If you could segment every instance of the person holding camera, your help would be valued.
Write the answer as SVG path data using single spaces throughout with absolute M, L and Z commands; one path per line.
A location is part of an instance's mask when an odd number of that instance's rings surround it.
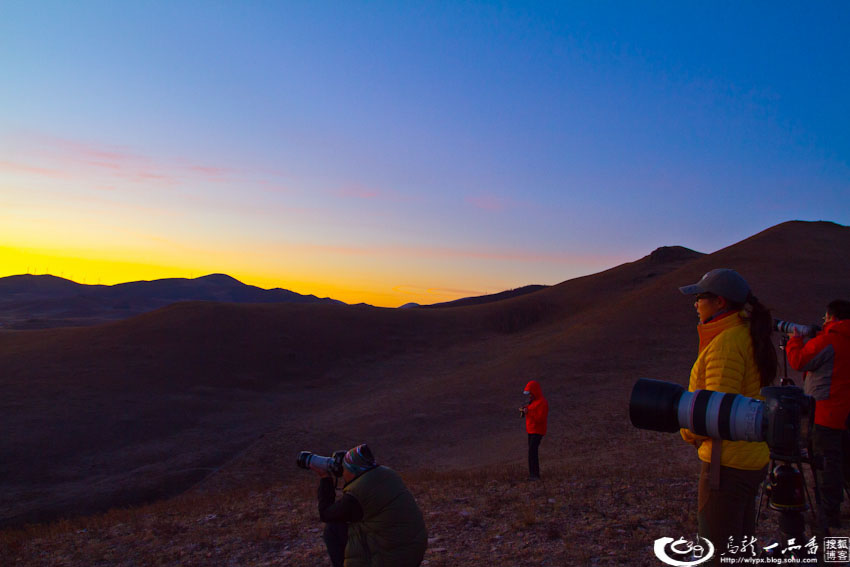
M 523 394 L 529 396 L 528 402 L 520 408 L 520 415 L 525 417 L 526 427 L 528 438 L 528 452 L 529 480 L 540 480 L 539 447 L 547 431 L 548 403 L 543 395 L 541 385 L 536 381 L 531 379 L 525 387 Z
M 695 296 L 694 305 L 698 315 L 699 353 L 690 373 L 689 391 L 698 389 L 737 394 L 753 398 L 759 397 L 760 388 L 772 384 L 777 372 L 777 357 L 771 338 L 773 320 L 770 311 L 754 297 L 746 280 L 736 271 L 726 268 L 710 270 L 695 284 L 679 288 L 683 294 Z M 685 441 L 697 447 L 701 466 L 698 490 L 698 534 L 708 539 L 716 546 L 724 546 L 729 540 L 740 541 L 745 536 L 754 536 L 757 491 L 765 475 L 770 457 L 767 443 L 713 439 L 682 429 L 681 434 Z
M 335 483 L 327 469 L 310 463 L 310 467 L 320 478 L 318 493 L 318 507 L 321 521 L 326 523 L 324 538 L 333 567 L 358 567 L 391 565 L 398 567 L 414 567 L 421 564 L 427 544 L 427 534 L 422 514 L 414 498 L 396 472 L 387 467 L 377 464 L 368 446 L 361 444 L 347 451 L 342 462 L 342 475 L 345 482 L 341 499 L 336 501 Z
M 814 453 L 823 457 L 823 469 L 817 471 L 822 495 L 821 520 L 827 527 L 841 527 L 840 512 L 845 478 L 850 472 L 843 469 L 847 456 L 847 421 L 850 414 L 850 301 L 834 300 L 828 304 L 824 318 L 823 330 L 806 342 L 796 329 L 786 345 L 787 362 L 796 370 L 807 372 L 804 376 L 804 392 L 815 399 L 815 412 L 812 439 Z

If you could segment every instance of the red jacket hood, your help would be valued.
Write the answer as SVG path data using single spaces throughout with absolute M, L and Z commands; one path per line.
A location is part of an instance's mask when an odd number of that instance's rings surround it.
M 534 434 L 545 435 L 547 431 L 548 403 L 542 393 L 542 389 L 537 381 L 531 380 L 524 389 L 532 394 L 532 399 L 527 407 L 526 420 L 526 429 L 529 434 Z
M 532 380 L 525 386 L 524 391 L 530 392 L 535 399 L 544 399 L 541 387 L 537 381 Z

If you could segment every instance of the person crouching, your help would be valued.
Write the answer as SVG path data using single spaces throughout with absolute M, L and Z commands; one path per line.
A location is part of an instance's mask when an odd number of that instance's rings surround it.
M 326 523 L 324 538 L 333 567 L 358 567 L 391 565 L 397 567 L 415 567 L 421 564 L 427 544 L 427 533 L 422 514 L 414 498 L 396 472 L 389 468 L 377 464 L 368 446 L 361 444 L 349 450 L 343 460 L 343 497 L 337 502 L 334 481 L 327 471 L 311 465 L 311 469 L 320 477 L 318 492 L 318 507 L 321 521 Z

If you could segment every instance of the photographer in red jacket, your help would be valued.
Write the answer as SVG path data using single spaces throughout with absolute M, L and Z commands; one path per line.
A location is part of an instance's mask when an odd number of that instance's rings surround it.
M 786 345 L 787 361 L 795 370 L 807 372 L 804 376 L 804 391 L 816 400 L 814 426 L 812 434 L 813 451 L 824 458 L 823 470 L 817 472 L 822 489 L 822 500 L 821 521 L 832 527 L 840 527 L 840 509 L 845 475 L 850 474 L 844 467 L 847 438 L 847 421 L 850 414 L 850 302 L 836 299 L 827 306 L 823 330 L 806 343 L 796 330 Z
M 542 393 L 542 389 L 537 381 L 533 380 L 526 385 L 523 393 L 529 397 L 529 402 L 520 408 L 521 415 L 525 417 L 528 436 L 528 446 L 529 480 L 540 480 L 540 473 L 538 449 L 547 430 L 548 404 Z

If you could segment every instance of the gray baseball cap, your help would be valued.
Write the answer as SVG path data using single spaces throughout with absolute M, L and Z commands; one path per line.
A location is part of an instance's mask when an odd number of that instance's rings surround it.
M 682 293 L 686 295 L 691 295 L 708 292 L 728 299 L 736 303 L 746 303 L 751 291 L 749 286 L 746 281 L 740 274 L 733 270 L 725 268 L 719 268 L 707 272 L 697 283 L 679 288 Z

